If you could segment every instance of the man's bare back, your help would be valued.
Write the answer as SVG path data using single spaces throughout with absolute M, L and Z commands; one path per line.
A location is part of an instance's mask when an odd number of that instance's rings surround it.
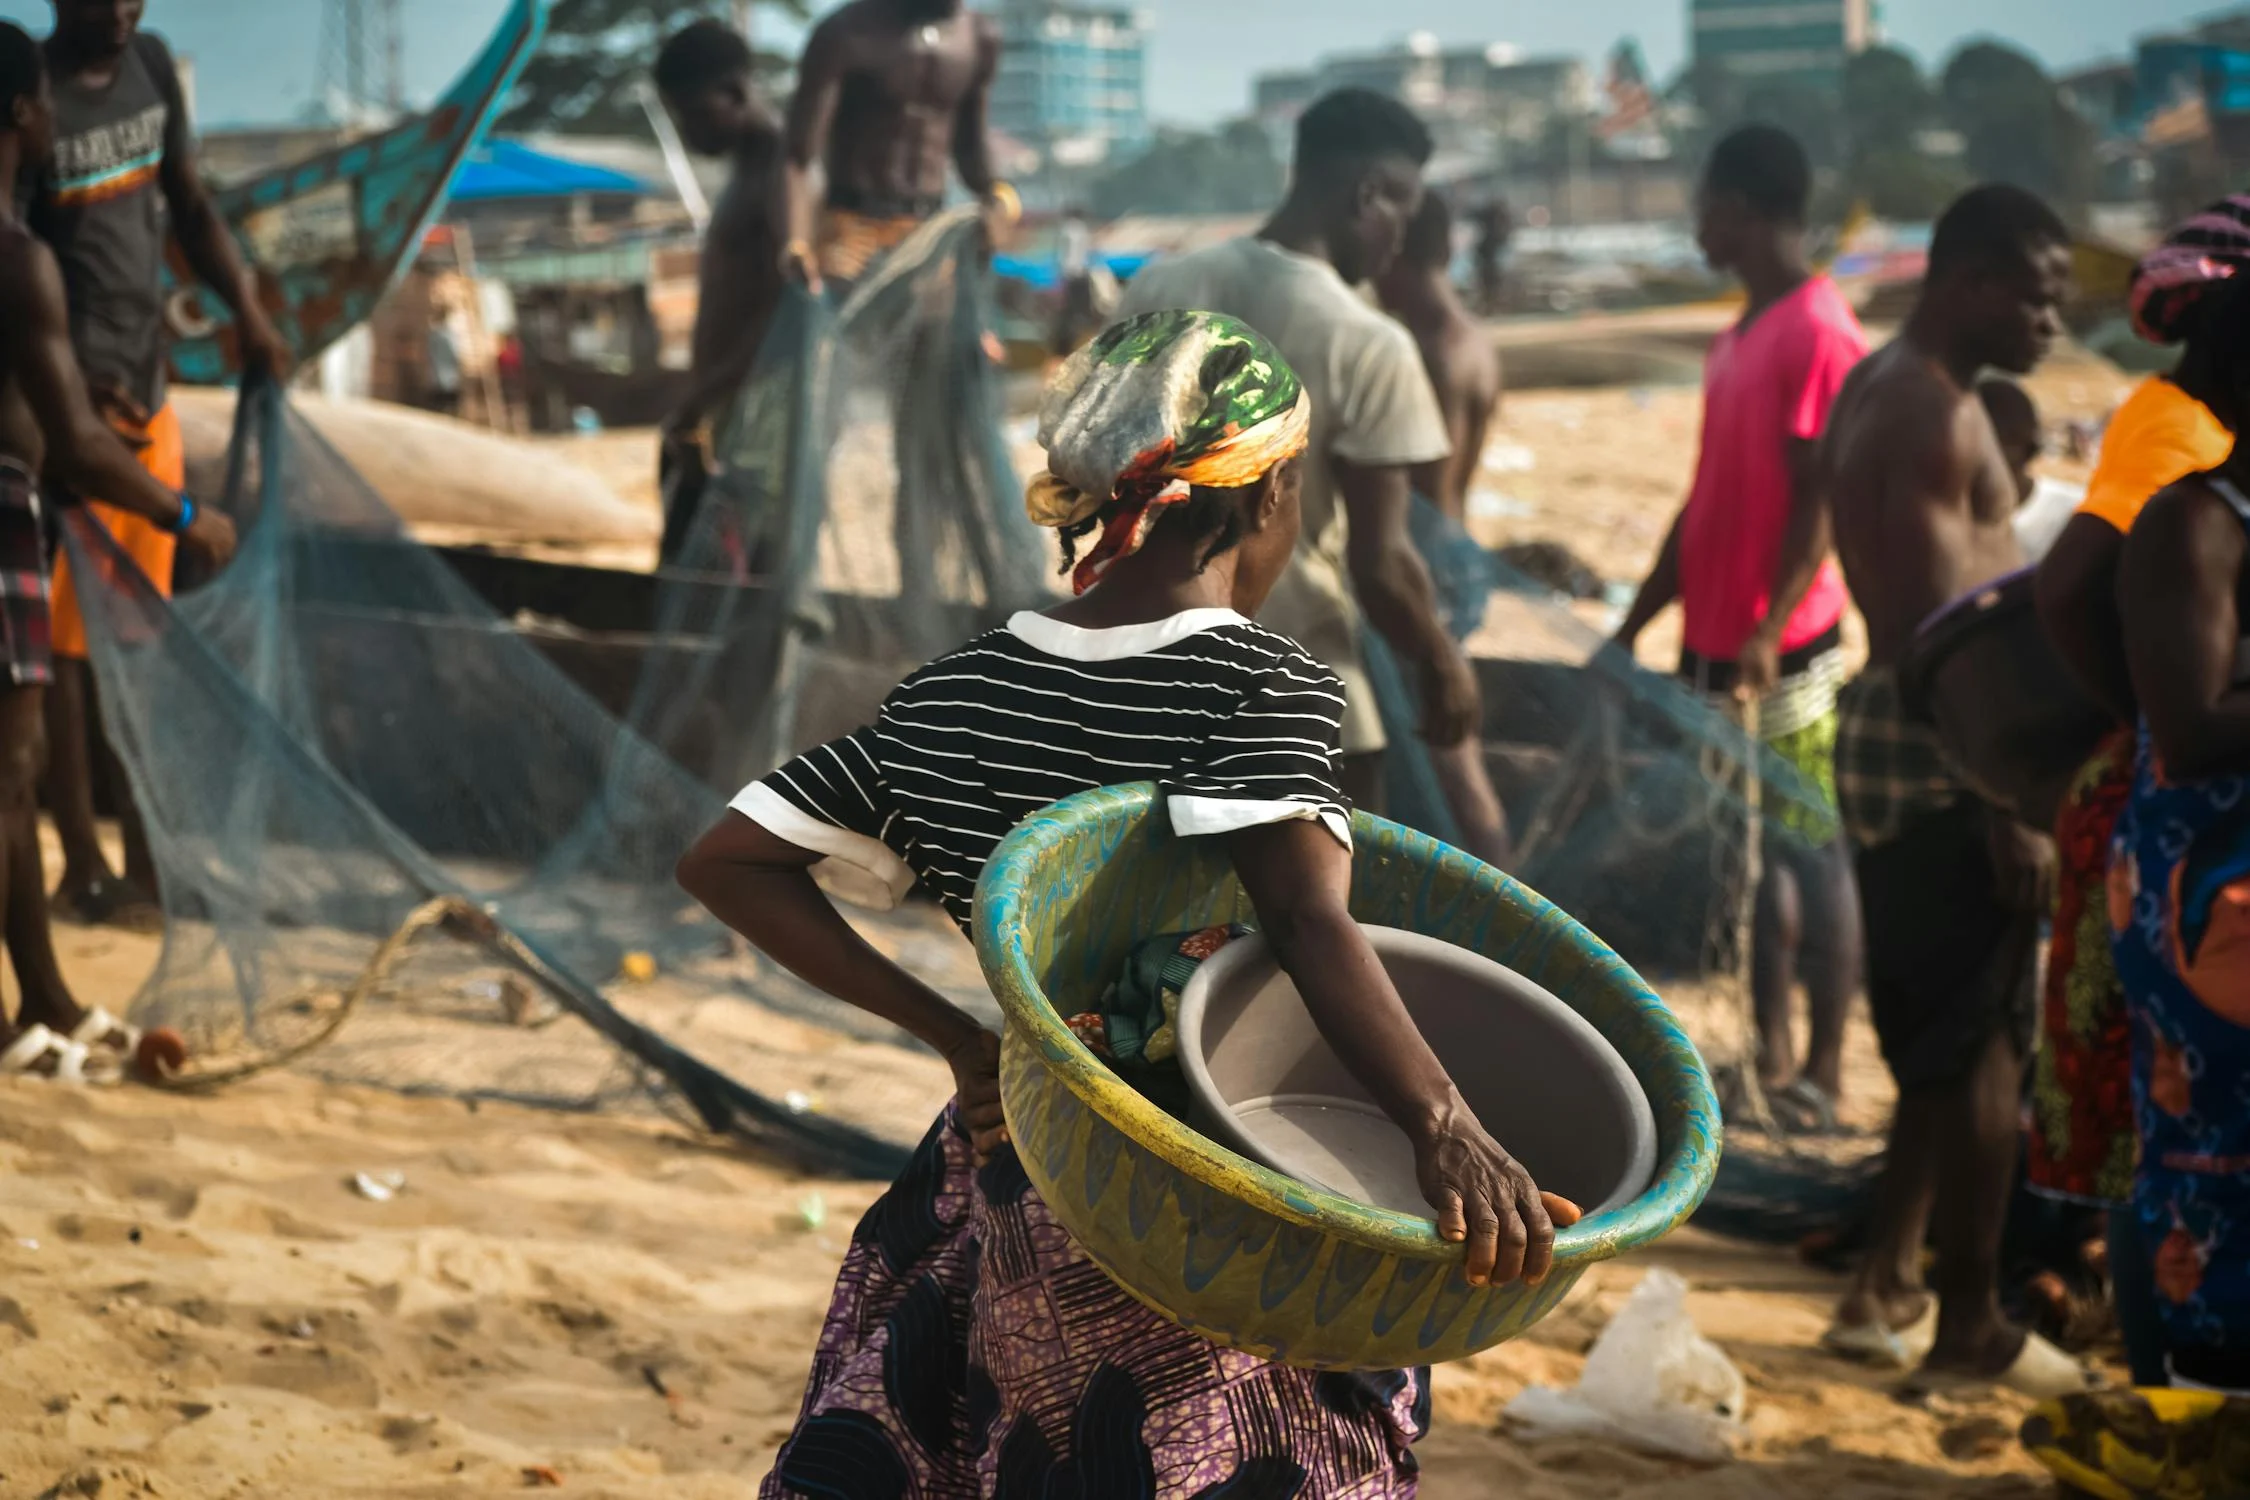
M 1502 364 L 1488 334 L 1455 302 L 1425 325 L 1406 319 L 1437 394 L 1452 446 L 1450 457 L 1415 469 L 1415 487 L 1456 521 L 1464 517 L 1468 493 L 1480 468 L 1490 427 L 1502 395 Z
M 725 371 L 734 380 L 747 373 L 745 356 L 755 354 L 755 338 L 745 337 L 745 329 L 762 329 L 780 293 L 779 240 L 772 212 L 781 137 L 777 128 L 768 136 L 746 138 L 732 155 L 729 180 L 714 206 L 702 250 L 697 317 L 693 335 L 694 366 L 699 370 Z
M 930 213 L 944 196 L 949 165 L 956 155 L 963 107 L 988 84 L 997 68 L 1000 37 L 992 19 L 943 0 L 853 0 L 818 25 L 806 45 L 802 79 L 790 116 L 791 142 L 818 142 L 825 173 L 829 205 L 880 216 Z
M 1970 590 L 2023 566 L 2013 524 L 2016 496 L 2008 465 L 1980 399 L 1938 360 L 1900 338 L 1864 361 L 1847 380 L 1833 409 L 1823 453 L 1839 554 L 1850 589 L 1869 625 L 1871 666 L 1901 664 L 1916 631 L 1930 615 Z

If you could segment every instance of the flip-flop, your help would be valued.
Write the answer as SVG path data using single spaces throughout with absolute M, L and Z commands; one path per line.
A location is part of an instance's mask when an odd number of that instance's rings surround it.
M 1894 1329 L 1881 1322 L 1854 1324 L 1834 1323 L 1823 1334 L 1819 1343 L 1824 1350 L 1858 1362 L 1902 1371 L 1916 1369 L 1934 1345 L 1938 1323 L 1937 1300 L 1932 1296 L 1922 1315 L 1904 1328 Z
M 2003 1387 L 2043 1402 L 2100 1390 L 2105 1382 L 2076 1359 L 2038 1334 L 2028 1334 L 2021 1352 L 2007 1370 L 1988 1376 L 1945 1370 L 1920 1369 L 1902 1386 L 1902 1394 L 1919 1397 L 1934 1394 Z
M 71 1033 L 68 1040 L 86 1050 L 89 1077 L 104 1081 L 121 1080 L 135 1058 L 142 1038 L 142 1031 L 116 1018 L 99 1005 L 87 1010 L 79 1025 Z
M 88 1082 L 85 1071 L 88 1049 L 41 1024 L 35 1024 L 24 1029 L 6 1051 L 0 1051 L 0 1075 L 47 1079 L 60 1084 L 79 1086 Z

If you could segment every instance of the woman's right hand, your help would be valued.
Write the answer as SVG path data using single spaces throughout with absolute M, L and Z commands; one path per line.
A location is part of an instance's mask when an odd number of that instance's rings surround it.
M 1537 1286 L 1550 1272 L 1557 1217 L 1575 1223 L 1578 1210 L 1566 1200 L 1540 1193 L 1529 1173 L 1472 1118 L 1456 1118 L 1421 1135 L 1415 1142 L 1417 1177 L 1422 1193 L 1436 1211 L 1440 1237 L 1455 1243 L 1466 1242 L 1465 1277 L 1471 1285 L 1506 1284 L 1520 1279 Z
M 981 1166 L 997 1148 L 1010 1142 L 1001 1103 L 998 1075 L 1000 1039 L 995 1033 L 980 1028 L 968 1034 L 945 1054 L 954 1076 L 959 1117 L 970 1136 L 974 1158 Z

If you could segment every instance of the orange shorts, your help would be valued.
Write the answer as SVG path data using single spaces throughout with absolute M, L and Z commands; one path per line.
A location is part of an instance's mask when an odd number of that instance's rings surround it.
M 109 532 L 161 595 L 170 596 L 178 537 L 145 518 L 90 500 L 85 507 Z M 117 422 L 121 437 L 140 444 L 136 453 L 145 469 L 159 482 L 177 491 L 185 486 L 184 447 L 180 423 L 174 409 L 168 403 L 154 414 L 144 430 L 135 431 Z M 54 654 L 84 660 L 88 654 L 86 631 L 67 554 L 59 551 L 54 560 L 52 603 Z
M 876 217 L 834 207 L 824 208 L 819 224 L 816 257 L 822 277 L 848 283 L 857 280 L 875 261 L 905 241 L 926 222 L 925 217 L 910 215 Z

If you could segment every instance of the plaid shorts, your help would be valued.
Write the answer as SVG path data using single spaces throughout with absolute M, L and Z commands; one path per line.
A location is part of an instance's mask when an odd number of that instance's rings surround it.
M 0 657 L 14 686 L 42 686 L 53 682 L 53 665 L 49 583 L 41 504 L 36 477 L 12 460 L 0 459 Z
M 1840 721 L 1835 753 L 1835 773 L 1839 807 L 1846 831 L 1862 850 L 1893 842 L 1924 814 L 1946 810 L 1970 794 L 1950 768 L 1934 726 L 1909 718 L 1895 670 L 1871 668 L 1843 688 L 1838 702 Z

